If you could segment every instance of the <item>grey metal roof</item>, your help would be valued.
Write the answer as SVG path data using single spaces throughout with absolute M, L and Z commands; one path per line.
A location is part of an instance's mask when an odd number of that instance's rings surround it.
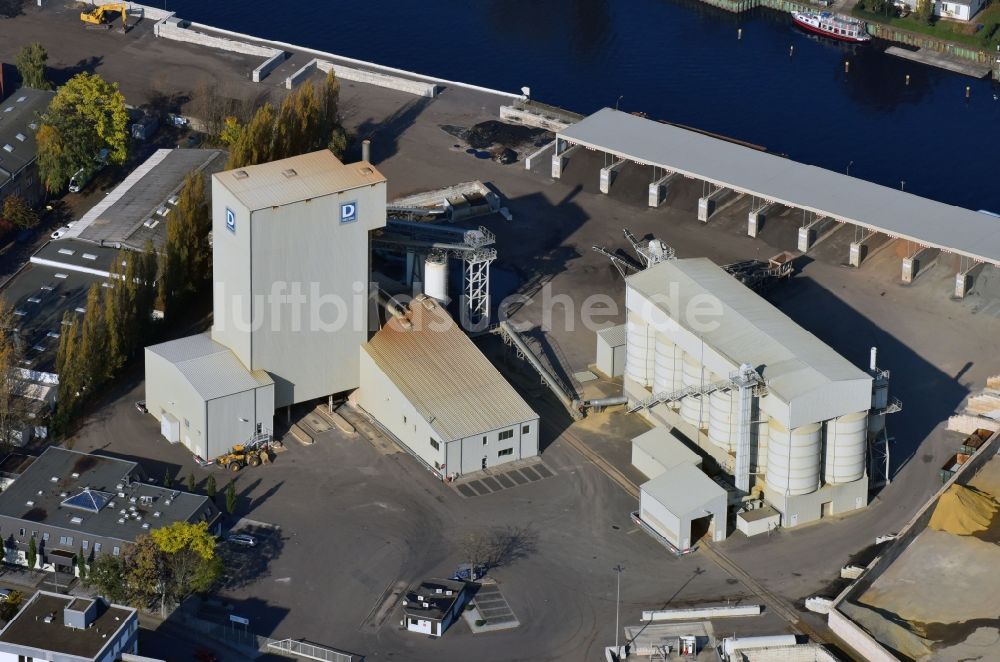
M 37 129 L 30 126 L 37 123 L 39 114 L 46 110 L 55 93 L 51 91 L 46 91 L 27 88 L 16 89 L 7 99 L 0 101 L 0 188 L 4 185 L 13 175 L 36 159 L 37 147 L 35 137 Z
M 75 237 L 98 244 L 127 246 L 142 251 L 148 239 L 158 248 L 165 242 L 167 224 L 173 209 L 170 199 L 182 188 L 186 176 L 193 171 L 202 172 L 206 177 L 223 168 L 225 154 L 219 150 L 193 149 L 160 149 L 134 170 L 119 185 L 79 219 L 67 233 L 65 237 Z M 210 187 L 206 181 L 206 191 L 210 192 Z
M 513 426 L 539 418 L 536 414 L 442 308 L 430 299 L 410 303 L 407 325 L 394 317 L 362 348 L 445 442 Z
M 706 507 L 721 499 L 724 507 L 727 499 L 726 491 L 719 485 L 703 473 L 701 469 L 690 463 L 682 463 L 666 470 L 662 475 L 641 485 L 640 489 L 665 507 L 672 513 L 680 518 L 706 509 Z
M 63 237 L 57 240 L 51 240 L 44 245 L 30 257 L 30 262 L 41 265 L 64 268 L 68 270 L 77 271 L 105 277 L 109 276 L 119 249 L 106 246 L 101 246 L 81 240 Z
M 229 348 L 211 339 L 208 334 L 199 334 L 147 347 L 147 350 L 162 357 L 178 370 L 205 401 L 258 388 L 274 382 L 264 370 L 249 371 Z
M 560 132 L 559 136 L 569 142 L 613 154 L 641 164 L 653 165 L 722 186 L 880 232 L 1000 266 L 1000 218 L 931 200 L 855 178 L 752 149 L 692 131 L 605 108 Z
M 219 173 L 214 177 L 251 211 L 267 208 L 338 193 L 342 191 L 385 182 L 385 177 L 368 162 L 344 164 L 328 149 L 267 163 Z
M 103 276 L 88 274 L 60 267 L 29 263 L 3 285 L 0 295 L 14 311 L 14 317 L 23 345 L 23 362 L 20 367 L 28 370 L 54 373 L 55 355 L 63 328 L 61 323 L 66 312 L 78 314 L 86 305 L 87 293 L 92 283 L 106 281 Z
M 668 260 L 628 277 L 627 284 L 650 301 L 668 296 L 672 284 L 676 284 L 676 311 L 686 311 L 695 297 L 705 300 L 710 297 L 721 304 L 721 315 L 713 325 L 694 325 L 687 315 L 678 314 L 668 305 L 657 306 L 681 327 L 704 340 L 705 344 L 729 360 L 735 368 L 745 362 L 758 369 L 767 382 L 769 396 L 790 403 L 804 394 L 815 391 L 835 382 L 857 382 L 870 390 L 871 376 L 858 368 L 761 297 L 706 258 Z M 860 411 L 868 407 L 860 406 L 850 411 Z
M 632 439 L 632 444 L 642 450 L 665 468 L 671 468 L 680 464 L 689 463 L 697 466 L 701 464 L 701 457 L 673 435 L 666 427 L 657 426 Z
M 626 326 L 624 324 L 610 327 L 597 331 L 597 335 L 600 336 L 609 347 L 618 347 L 626 344 Z
M 143 482 L 144 474 L 138 463 L 111 457 L 79 452 L 57 447 L 48 447 L 0 496 L 0 514 L 24 521 L 27 530 L 33 522 L 76 532 L 73 545 L 64 548 L 75 554 L 83 538 L 104 537 L 130 542 L 139 534 L 178 521 L 200 521 L 207 512 L 207 520 L 213 520 L 219 513 L 207 497 Z M 61 504 L 67 497 L 81 492 L 85 488 L 115 495 L 110 501 L 96 513 Z M 50 539 L 47 544 L 49 551 L 60 547 L 58 538 Z M 82 521 L 74 523 L 72 517 L 79 517 Z M 145 506 L 143 497 L 149 497 L 149 502 Z M 142 528 L 143 523 L 149 523 L 149 529 Z

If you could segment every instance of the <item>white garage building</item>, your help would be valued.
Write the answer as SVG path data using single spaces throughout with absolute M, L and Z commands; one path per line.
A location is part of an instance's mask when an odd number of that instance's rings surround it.
M 538 454 L 539 418 L 438 303 L 428 297 L 420 297 L 409 304 L 405 317 L 393 317 L 361 350 L 360 388 L 356 395 L 357 403 L 441 477 L 454 477 Z
M 751 495 L 762 497 L 782 514 L 782 526 L 790 527 L 867 505 L 866 455 L 868 439 L 868 413 L 872 405 L 872 376 L 855 366 L 708 259 L 685 259 L 665 261 L 627 278 L 626 361 L 624 392 L 634 409 L 643 411 L 653 423 L 676 429 L 711 457 L 740 485 L 741 474 Z M 762 381 L 756 388 L 739 391 L 732 381 L 743 366 Z

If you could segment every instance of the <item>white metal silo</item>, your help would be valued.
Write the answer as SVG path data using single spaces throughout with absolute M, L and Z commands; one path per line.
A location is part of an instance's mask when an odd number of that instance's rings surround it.
M 769 430 L 766 481 L 769 487 L 776 492 L 789 495 L 799 495 L 813 492 L 818 488 L 819 480 L 821 457 L 822 423 L 816 423 L 788 430 L 776 420 L 772 419 L 769 424 Z
M 449 300 L 448 293 L 448 259 L 445 253 L 431 253 L 424 259 L 424 294 L 435 299 L 440 302 L 447 304 Z
M 733 426 L 735 417 L 733 391 L 717 391 L 710 394 L 708 398 L 709 413 L 708 428 L 708 439 L 715 445 L 730 453 L 735 452 L 735 442 L 733 432 Z
M 669 393 L 679 390 L 681 386 L 681 366 L 683 359 L 683 351 L 665 335 L 657 333 L 655 337 L 655 348 L 654 371 L 653 390 L 655 394 Z
M 682 419 L 693 426 L 701 428 L 707 418 L 708 410 L 707 402 L 703 402 L 704 398 L 696 396 L 688 396 L 681 400 L 680 410 Z M 691 386 L 700 387 L 703 381 L 702 368 L 698 358 L 686 352 L 682 360 L 682 386 L 687 387 Z
M 753 424 L 753 437 L 752 441 L 753 452 L 751 460 L 751 470 L 758 474 L 766 473 L 767 465 L 767 458 L 769 434 L 769 429 L 768 416 L 761 414 L 762 419 Z
M 651 386 L 652 380 L 652 373 L 650 369 L 652 356 L 651 346 L 653 341 L 649 326 L 640 318 L 629 312 L 626 322 L 626 359 L 625 372 L 628 377 L 645 387 Z
M 867 412 L 860 412 L 842 416 L 827 422 L 827 440 L 824 471 L 825 482 L 834 484 L 856 481 L 864 475 L 868 431 Z

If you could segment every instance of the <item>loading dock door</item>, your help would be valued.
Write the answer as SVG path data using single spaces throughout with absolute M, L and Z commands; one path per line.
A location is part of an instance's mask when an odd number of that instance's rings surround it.
M 161 415 L 160 425 L 161 423 L 161 433 L 169 442 L 174 443 L 178 442 L 180 440 L 179 423 L 177 419 L 172 415 L 166 412 Z

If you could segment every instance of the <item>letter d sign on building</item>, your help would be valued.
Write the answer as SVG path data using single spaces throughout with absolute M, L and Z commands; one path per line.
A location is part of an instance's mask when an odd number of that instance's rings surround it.
M 234 211 L 226 207 L 226 228 L 231 232 L 235 234 L 236 230 L 236 216 Z
M 347 202 L 340 205 L 341 216 L 340 217 L 340 223 L 344 224 L 353 222 L 357 220 L 357 202 Z

